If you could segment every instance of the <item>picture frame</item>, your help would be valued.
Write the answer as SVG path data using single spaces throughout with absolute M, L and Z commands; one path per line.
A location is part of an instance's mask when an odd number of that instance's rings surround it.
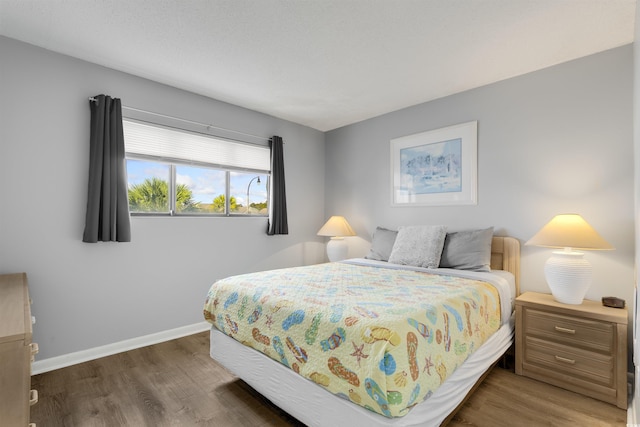
M 477 205 L 477 120 L 393 139 L 390 142 L 391 176 L 391 206 L 426 206 Z

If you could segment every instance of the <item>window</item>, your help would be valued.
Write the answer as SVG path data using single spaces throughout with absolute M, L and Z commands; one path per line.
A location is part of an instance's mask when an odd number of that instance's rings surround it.
M 127 168 L 130 212 L 135 215 L 210 215 L 267 216 L 270 153 L 269 147 L 231 141 L 191 132 L 141 123 L 129 120 L 123 120 Z

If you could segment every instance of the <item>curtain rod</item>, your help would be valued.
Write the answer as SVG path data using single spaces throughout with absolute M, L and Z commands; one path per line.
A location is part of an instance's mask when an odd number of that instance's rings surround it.
M 209 130 L 210 129 L 216 129 L 237 134 L 254 138 L 265 141 L 269 141 L 271 139 L 264 137 L 246 133 L 212 125 L 189 120 L 171 116 L 153 112 L 135 108 L 122 105 L 123 109 L 149 114 L 156 116 L 170 119 L 201 126 L 205 127 Z M 88 97 L 89 101 L 94 102 L 98 100 L 93 97 Z

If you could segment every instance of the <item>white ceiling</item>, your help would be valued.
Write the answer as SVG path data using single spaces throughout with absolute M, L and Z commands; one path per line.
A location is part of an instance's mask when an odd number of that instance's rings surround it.
M 636 0 L 0 0 L 0 34 L 42 47 L 315 128 L 324 131 L 476 87 L 633 42 Z

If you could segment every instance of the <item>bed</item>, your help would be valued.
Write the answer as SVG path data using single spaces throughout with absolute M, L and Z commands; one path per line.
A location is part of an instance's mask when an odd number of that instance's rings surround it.
M 404 265 L 374 257 L 242 275 L 224 279 L 213 284 L 205 302 L 205 318 L 212 322 L 210 356 L 289 414 L 309 426 L 433 426 L 445 424 L 513 343 L 513 301 L 519 293 L 519 242 L 515 238 L 490 236 L 489 271 Z M 442 294 L 444 308 L 433 308 L 429 301 L 440 298 L 419 292 Z M 272 289 L 267 283 L 276 280 L 282 287 Z M 293 278 L 307 280 L 298 294 L 299 284 Z

